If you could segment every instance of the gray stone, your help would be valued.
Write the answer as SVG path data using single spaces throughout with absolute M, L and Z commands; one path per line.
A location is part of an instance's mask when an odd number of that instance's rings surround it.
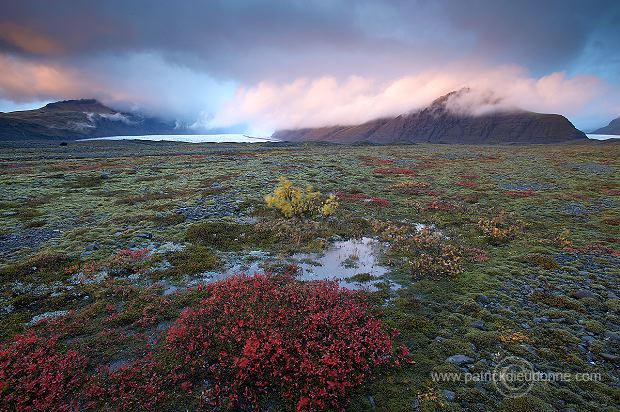
M 47 312 L 34 316 L 28 324 L 30 326 L 32 326 L 43 320 L 53 318 L 64 316 L 69 312 L 65 310 L 59 310 L 61 311 L 57 311 Z
M 607 330 L 604 334 L 605 338 L 606 338 L 612 341 L 620 341 L 620 334 L 616 332 L 608 331 Z
M 586 289 L 580 289 L 573 293 L 573 296 L 578 299 L 589 298 L 593 298 L 597 296 L 591 291 Z
M 483 320 L 476 320 L 478 321 L 474 321 L 472 324 L 473 327 L 481 330 L 485 330 L 485 325 Z
M 374 398 L 370 395 L 368 395 L 367 398 L 372 410 L 376 410 L 376 404 Z
M 96 243 L 91 243 L 87 245 L 85 249 L 87 251 L 92 251 L 97 250 L 99 249 L 99 245 Z
M 461 354 L 456 354 L 458 355 L 454 355 L 447 358 L 446 361 L 447 362 L 458 365 L 470 364 L 474 362 L 474 359 L 468 356 Z
M 478 296 L 476 299 L 477 302 L 482 304 L 486 304 L 490 303 L 490 299 L 486 296 L 481 294 L 482 295 L 478 295 Z
M 442 390 L 442 392 L 446 399 L 451 402 L 455 400 L 456 396 L 455 392 L 448 390 Z
M 586 335 L 581 338 L 581 340 L 587 343 L 588 345 L 592 343 L 595 339 L 594 337 Z
M 606 360 L 615 363 L 619 363 L 620 361 L 620 356 L 606 353 L 600 353 L 600 357 L 601 357 Z

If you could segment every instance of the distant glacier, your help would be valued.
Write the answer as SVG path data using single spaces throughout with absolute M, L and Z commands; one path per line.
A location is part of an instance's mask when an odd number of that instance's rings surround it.
M 115 136 L 96 138 L 81 139 L 81 141 L 104 140 L 137 140 L 160 141 L 185 142 L 192 143 L 254 143 L 275 142 L 279 140 L 268 137 L 260 137 L 250 136 L 243 134 L 210 134 L 208 135 L 153 135 L 131 136 Z

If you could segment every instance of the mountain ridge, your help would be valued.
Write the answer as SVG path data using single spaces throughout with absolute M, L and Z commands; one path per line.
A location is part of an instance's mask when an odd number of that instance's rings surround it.
M 345 125 L 283 130 L 276 131 L 272 136 L 276 139 L 294 141 L 326 141 L 338 143 L 354 143 L 363 142 L 388 144 L 397 143 L 454 143 L 477 144 L 510 143 L 559 143 L 578 140 L 586 140 L 587 136 L 562 115 L 538 113 L 517 109 L 496 109 L 502 100 L 489 96 L 484 96 L 480 102 L 488 111 L 481 114 L 458 113 L 449 108 L 460 99 L 471 96 L 471 89 L 465 88 L 444 95 L 436 99 L 428 106 L 422 109 L 393 117 L 386 117 L 355 125 Z M 465 104 L 461 109 L 466 110 L 472 109 Z
M 0 140 L 74 140 L 88 138 L 121 135 L 172 134 L 181 132 L 176 124 L 154 117 L 150 117 L 139 114 L 118 111 L 111 108 L 94 99 L 81 99 L 77 100 L 66 100 L 50 103 L 38 109 L 0 113 Z
M 615 119 L 614 119 L 606 126 L 600 128 L 592 132 L 594 134 L 618 135 L 620 135 L 620 117 L 619 117 Z

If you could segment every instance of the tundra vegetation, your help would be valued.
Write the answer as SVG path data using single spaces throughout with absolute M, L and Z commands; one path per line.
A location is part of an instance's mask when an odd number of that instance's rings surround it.
M 539 146 L 475 146 L 419 145 L 383 146 L 186 144 L 124 141 L 23 145 L 3 143 L 0 158 L 0 410 L 248 410 L 489 411 L 616 410 L 620 402 L 620 144 L 609 143 Z M 354 290 L 341 289 L 336 281 L 305 282 L 294 255 L 326 251 L 335 241 L 372 237 L 381 246 L 379 260 L 389 270 L 381 277 L 362 271 L 348 280 L 359 286 Z M 505 356 L 518 356 L 532 362 L 536 370 L 600 374 L 601 380 L 535 383 L 526 396 L 505 399 L 487 382 L 441 382 L 432 380 L 432 373 L 488 372 Z M 343 255 L 342 268 L 355 268 L 361 256 Z

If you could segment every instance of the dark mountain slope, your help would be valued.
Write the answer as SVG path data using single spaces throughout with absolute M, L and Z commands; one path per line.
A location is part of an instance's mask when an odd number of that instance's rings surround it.
M 574 127 L 570 121 L 563 116 L 555 114 L 543 114 L 519 110 L 509 111 L 497 111 L 476 116 L 467 114 L 457 113 L 449 109 L 450 99 L 469 92 L 468 88 L 442 96 L 425 109 L 391 118 L 374 120 L 360 125 L 327 127 L 277 131 L 272 137 L 282 140 L 297 141 L 325 141 L 341 143 L 366 142 L 390 144 L 388 143 L 413 142 L 483 144 L 518 143 L 557 143 L 588 138 L 585 134 Z
M 174 128 L 176 124 L 151 117 L 147 117 L 137 114 L 120 112 L 110 108 L 93 99 L 84 99 L 80 100 L 71 100 L 51 103 L 39 109 L 6 113 L 0 113 L 0 140 L 23 140 L 54 139 L 71 140 L 75 139 L 121 135 L 170 134 L 182 132 Z

